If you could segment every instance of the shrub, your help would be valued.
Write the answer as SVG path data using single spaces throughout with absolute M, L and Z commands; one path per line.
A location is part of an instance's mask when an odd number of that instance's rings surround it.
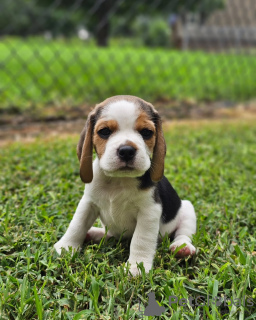
M 132 25 L 132 29 L 134 36 L 143 39 L 143 43 L 147 46 L 154 47 L 168 47 L 170 44 L 170 28 L 169 28 L 167 23 L 162 17 L 158 17 L 152 18 L 145 16 L 139 16 Z

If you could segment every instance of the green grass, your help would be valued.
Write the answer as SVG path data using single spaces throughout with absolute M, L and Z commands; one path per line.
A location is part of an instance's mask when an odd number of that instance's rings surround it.
M 0 160 L 1 173 L 0 182 L 0 320 L 20 319 L 24 320 L 45 319 L 139 319 L 136 309 L 139 300 L 144 307 L 148 300 L 147 293 L 154 290 L 157 301 L 166 309 L 160 319 L 255 319 L 256 315 L 256 249 L 256 215 L 255 186 L 256 172 L 255 163 L 256 153 L 255 144 L 256 128 L 253 122 L 231 123 L 227 122 L 222 124 L 215 123 L 175 126 L 164 133 L 168 148 L 166 162 L 165 173 L 178 192 L 181 198 L 191 200 L 195 207 L 198 217 L 198 229 L 193 241 L 198 253 L 192 259 L 178 260 L 168 252 L 169 239 L 165 238 L 163 243 L 159 246 L 155 257 L 153 269 L 148 276 L 142 271 L 142 277 L 130 278 L 124 270 L 124 266 L 129 254 L 129 243 L 112 239 L 102 241 L 100 245 L 88 244 L 81 253 L 72 257 L 68 252 L 59 257 L 53 250 L 53 245 L 65 232 L 83 192 L 83 185 L 79 177 L 78 162 L 75 149 L 78 137 L 49 140 L 38 140 L 30 144 L 16 143 L 1 149 Z M 215 297 L 225 296 L 232 299 L 253 299 L 254 306 L 245 308 L 241 306 L 226 307 L 222 306 L 216 307 L 212 304 L 195 308 L 174 304 L 169 308 L 169 297 L 173 295 L 183 298 L 202 296 L 209 296 L 210 301 Z
M 93 103 L 97 101 L 101 101 L 107 97 L 118 94 L 128 94 L 137 95 L 148 100 L 163 98 L 175 98 L 180 99 L 193 98 L 197 100 L 246 100 L 255 97 L 256 85 L 256 60 L 253 55 L 237 54 L 222 54 L 198 52 L 181 52 L 163 49 L 136 48 L 112 46 L 108 48 L 100 48 L 77 41 L 65 41 L 57 40 L 48 42 L 38 38 L 23 40 L 16 38 L 5 38 L 0 43 L 0 109 L 14 109 L 22 110 L 27 108 L 44 106 L 45 104 L 64 105 L 74 105 L 84 102 Z

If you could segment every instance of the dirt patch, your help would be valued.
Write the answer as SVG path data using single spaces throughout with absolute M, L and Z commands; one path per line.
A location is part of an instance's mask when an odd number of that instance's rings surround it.
M 80 106 L 55 105 L 46 105 L 41 107 L 28 109 L 21 112 L 21 111 L 16 108 L 10 108 L 6 110 L 0 110 L 0 126 L 13 125 L 21 125 L 25 123 L 48 122 L 53 122 L 67 120 L 67 121 L 85 118 L 88 114 L 93 108 L 93 105 L 85 104 Z
M 0 115 L 1 119 L 0 124 L 0 146 L 15 141 L 32 141 L 38 137 L 51 137 L 62 136 L 68 134 L 78 134 L 81 132 L 86 120 L 86 117 L 92 108 L 91 106 L 87 105 L 82 107 L 69 109 L 67 108 L 62 109 L 62 115 L 56 112 L 56 109 L 48 109 L 44 110 L 44 118 L 38 114 L 36 118 L 26 115 L 8 115 L 4 118 Z M 204 103 L 197 104 L 192 101 L 177 102 L 177 101 L 163 101 L 158 101 L 154 104 L 165 122 L 172 120 L 178 123 L 183 123 L 188 120 L 191 123 L 198 120 L 239 119 L 251 119 L 256 120 L 256 102 L 245 103 L 236 105 L 229 103 L 220 102 Z
M 165 101 L 158 101 L 155 105 L 162 117 L 167 120 L 172 119 L 220 119 L 241 118 L 245 118 L 256 117 L 256 101 L 240 103 L 239 104 L 226 101 L 216 102 L 205 102 L 197 103 L 193 101 L 188 100 L 181 103 L 174 101 L 172 103 Z
M 20 141 L 29 142 L 34 140 L 39 137 L 55 137 L 60 136 L 66 134 L 76 134 L 81 132 L 83 127 L 85 123 L 85 119 L 79 119 L 75 120 L 56 121 L 46 122 L 34 122 L 25 123 L 17 125 L 10 125 L 0 126 L 0 146 L 15 141 Z

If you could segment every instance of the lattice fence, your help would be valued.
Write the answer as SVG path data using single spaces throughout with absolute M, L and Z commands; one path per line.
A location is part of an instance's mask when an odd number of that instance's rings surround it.
M 1 0 L 0 8 L 0 109 L 13 110 L 43 107 L 47 105 L 79 105 L 83 103 L 93 103 L 115 94 L 134 94 L 149 100 L 166 99 L 221 100 L 229 101 L 248 100 L 256 97 L 256 0 L 222 0 L 158 1 L 94 0 L 77 0 L 73 1 L 63 0 Z

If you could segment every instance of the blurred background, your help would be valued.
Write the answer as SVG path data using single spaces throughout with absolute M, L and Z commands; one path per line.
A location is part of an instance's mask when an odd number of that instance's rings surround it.
M 151 2 L 139 0 L 0 0 L 0 122 L 1 138 L 6 127 L 36 121 L 48 121 L 75 120 L 86 116 L 93 105 L 112 95 L 125 94 L 136 95 L 155 104 L 165 118 L 184 118 L 249 116 L 255 112 L 256 82 L 256 0 L 156 0 Z

